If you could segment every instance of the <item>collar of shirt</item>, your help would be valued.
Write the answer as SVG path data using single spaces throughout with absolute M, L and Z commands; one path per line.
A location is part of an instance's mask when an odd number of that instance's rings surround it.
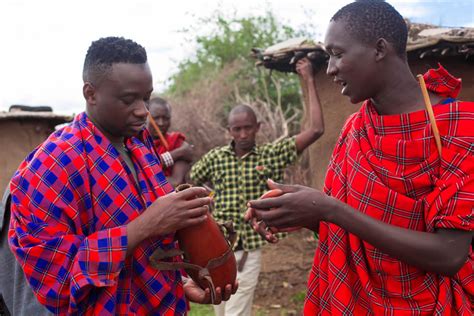
M 223 152 L 224 151 L 233 155 L 236 155 L 234 149 L 235 142 L 232 140 L 229 144 L 223 148 Z M 242 159 L 243 159 L 251 154 L 256 154 L 257 156 L 260 152 L 259 146 L 256 143 L 253 148 L 247 153 L 241 157 L 239 158 Z

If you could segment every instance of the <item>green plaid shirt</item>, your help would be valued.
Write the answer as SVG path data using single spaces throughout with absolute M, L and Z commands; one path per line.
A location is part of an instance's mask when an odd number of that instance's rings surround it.
M 215 191 L 215 209 L 213 215 L 217 221 L 225 221 L 232 220 L 243 246 L 244 250 L 248 251 L 260 248 L 266 242 L 252 228 L 249 224 L 242 219 L 247 207 L 247 202 L 258 198 L 268 190 L 266 181 L 270 178 L 275 181 L 282 181 L 285 168 L 296 160 L 297 155 L 295 137 L 290 137 L 277 142 L 254 147 L 251 152 L 240 158 L 235 155 L 232 144 L 213 149 L 201 158 L 191 169 L 191 178 L 198 186 L 210 181 Z

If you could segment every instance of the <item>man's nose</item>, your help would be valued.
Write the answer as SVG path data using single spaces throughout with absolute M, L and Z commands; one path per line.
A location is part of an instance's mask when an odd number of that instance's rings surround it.
M 249 133 L 247 133 L 249 132 L 245 130 L 241 130 L 239 134 L 239 136 L 242 140 L 243 139 L 247 138 Z
M 134 112 L 135 116 L 139 117 L 146 118 L 148 114 L 147 102 L 145 101 L 139 101 L 139 103 L 136 108 Z
M 337 72 L 337 69 L 335 65 L 334 59 L 331 57 L 330 56 L 328 63 L 327 69 L 326 71 L 327 75 L 331 76 L 335 76 Z

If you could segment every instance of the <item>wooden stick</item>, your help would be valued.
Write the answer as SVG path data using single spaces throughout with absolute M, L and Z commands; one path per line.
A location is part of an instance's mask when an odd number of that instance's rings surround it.
M 433 110 L 428 93 L 425 82 L 423 76 L 421 74 L 417 75 L 417 76 L 421 89 L 428 114 L 430 121 L 432 129 L 436 143 L 439 154 L 440 158 L 442 153 L 442 148 L 440 136 Z
M 157 124 L 153 118 L 150 112 L 148 115 L 148 118 L 153 126 L 159 137 L 162 145 L 165 147 L 166 151 L 170 150 L 169 149 L 169 145 L 164 136 L 161 132 Z

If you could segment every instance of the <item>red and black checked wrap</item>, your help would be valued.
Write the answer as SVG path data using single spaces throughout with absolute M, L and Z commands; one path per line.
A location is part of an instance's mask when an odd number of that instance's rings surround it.
M 421 111 L 406 114 L 379 116 L 370 101 L 365 102 L 358 113 L 351 116 L 345 124 L 332 156 L 325 182 L 325 192 L 369 216 L 392 225 L 414 230 L 431 232 L 438 228 L 450 228 L 469 231 L 473 231 L 474 178 L 474 102 L 453 101 L 448 103 L 433 106 L 443 148 L 441 160 L 438 154 L 427 112 Z M 304 315 L 473 315 L 474 279 L 473 273 L 474 257 L 471 249 L 467 261 L 456 275 L 451 278 L 423 271 L 389 256 L 371 245 L 333 224 L 321 222 L 319 234 L 320 240 L 308 282 L 308 290 L 304 311 Z M 447 97 L 456 97 L 460 87 L 460 80 L 452 77 L 441 67 L 425 75 L 428 89 Z

